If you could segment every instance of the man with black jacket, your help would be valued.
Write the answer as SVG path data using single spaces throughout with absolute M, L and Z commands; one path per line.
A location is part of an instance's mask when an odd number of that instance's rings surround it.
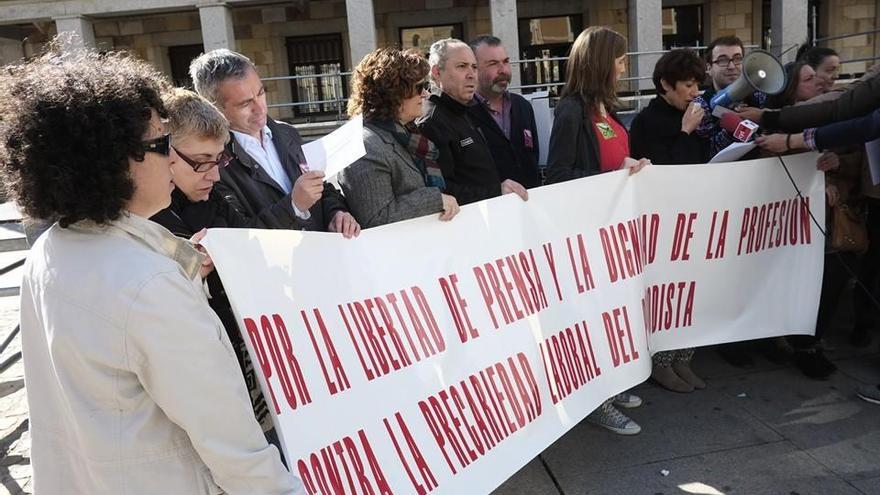
M 531 104 L 520 95 L 507 91 L 512 76 L 509 57 L 500 39 L 490 35 L 484 35 L 472 40 L 470 44 L 476 58 L 478 69 L 478 89 L 475 95 L 476 103 L 468 107 L 468 112 L 486 140 L 502 180 L 510 179 L 528 189 L 542 185 L 538 163 L 539 152 L 538 147 L 536 122 Z
M 323 172 L 304 171 L 305 159 L 302 149 L 303 140 L 293 126 L 268 118 L 265 90 L 253 63 L 244 55 L 224 49 L 217 49 L 199 56 L 190 64 L 190 72 L 196 91 L 217 106 L 229 122 L 232 136 L 226 150 L 236 157 L 221 173 L 221 179 L 214 187 L 241 214 L 250 218 L 258 217 L 271 228 L 282 228 L 292 222 L 296 229 L 338 232 L 347 237 L 359 235 L 360 227 L 348 210 L 342 196 L 331 184 L 323 182 Z
M 502 181 L 485 138 L 468 114 L 468 107 L 475 104 L 473 100 L 476 89 L 476 60 L 470 47 L 462 41 L 450 38 L 437 41 L 431 46 L 429 58 L 432 79 L 439 88 L 439 94 L 432 94 L 426 105 L 425 114 L 416 122 L 422 133 L 438 147 L 439 154 L 438 161 L 446 183 L 446 193 L 454 196 L 461 205 L 476 202 L 513 191 L 527 200 L 527 192 L 521 185 L 511 180 Z

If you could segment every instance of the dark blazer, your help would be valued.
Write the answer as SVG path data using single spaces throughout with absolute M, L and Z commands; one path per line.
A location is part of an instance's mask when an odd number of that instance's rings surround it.
M 537 129 L 532 105 L 523 96 L 513 93 L 507 93 L 510 99 L 510 137 L 509 140 L 492 116 L 486 105 L 476 98 L 474 105 L 468 107 L 468 113 L 486 140 L 502 181 L 509 179 L 513 180 L 528 188 L 541 186 L 540 170 L 538 166 L 539 154 Z
M 443 208 L 441 192 L 437 187 L 428 187 L 422 172 L 414 162 L 408 150 L 388 131 L 365 121 L 363 133 L 366 155 L 339 173 L 339 183 L 343 190 L 355 218 L 363 228 L 367 228 L 441 212 Z
M 554 121 L 550 139 L 546 172 L 547 183 L 556 183 L 601 173 L 598 141 L 591 118 L 586 109 L 583 101 L 579 95 L 570 95 L 561 99 L 556 105 Z M 610 116 L 620 123 L 615 113 L 610 111 Z
M 807 128 L 817 127 L 832 123 L 864 116 L 880 107 L 880 78 L 875 75 L 871 77 L 845 91 L 835 100 L 812 104 L 805 104 L 785 107 L 778 111 L 765 111 L 762 117 L 761 124 L 765 129 L 789 132 L 798 132 Z
M 815 132 L 815 142 L 817 149 L 822 150 L 842 146 L 866 143 L 880 137 L 880 107 L 869 114 L 863 117 L 833 123 L 817 128 Z
M 461 205 L 479 201 L 501 195 L 501 180 L 484 136 L 474 124 L 467 112 L 467 106 L 457 102 L 445 94 L 431 96 L 425 107 L 425 113 L 417 122 L 421 132 L 437 146 L 439 153 L 438 162 L 446 183 L 446 193 L 454 196 Z
M 706 163 L 709 159 L 709 142 L 697 136 L 695 132 L 689 134 L 681 131 L 681 123 L 684 112 L 668 104 L 664 98 L 658 95 L 635 117 L 630 129 L 630 146 L 631 156 L 650 159 L 653 164 L 689 164 Z
M 329 183 L 325 183 L 323 196 L 310 210 L 311 217 L 306 221 L 295 216 L 290 194 L 285 192 L 252 157 L 245 152 L 232 137 L 226 148 L 237 157 L 229 165 L 220 171 L 221 179 L 215 186 L 215 190 L 231 204 L 239 213 L 249 218 L 258 218 L 267 228 L 289 228 L 292 223 L 296 229 L 326 231 L 329 223 L 337 211 L 347 211 L 343 197 L 336 188 Z M 288 124 L 269 119 L 267 124 L 272 132 L 273 141 L 284 169 L 293 184 L 302 173 L 299 164 L 306 162 L 302 149 L 303 140 L 294 127 Z

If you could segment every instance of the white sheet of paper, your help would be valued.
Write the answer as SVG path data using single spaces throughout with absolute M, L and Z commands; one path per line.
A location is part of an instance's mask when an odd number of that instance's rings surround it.
M 716 154 L 708 163 L 720 163 L 736 161 L 750 151 L 755 148 L 756 144 L 753 142 L 744 143 L 740 142 L 734 142 Z
M 324 137 L 303 145 L 303 150 L 309 171 L 323 171 L 326 178 L 333 177 L 349 165 L 366 154 L 363 141 L 363 123 L 361 115 L 353 118 L 347 123 Z
M 866 155 L 867 155 L 869 167 L 871 175 L 872 183 L 874 185 L 880 184 L 880 138 L 865 143 Z

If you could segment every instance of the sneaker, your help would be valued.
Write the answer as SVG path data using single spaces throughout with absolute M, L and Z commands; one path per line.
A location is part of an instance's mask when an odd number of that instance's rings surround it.
M 614 406 L 624 408 L 635 408 L 641 406 L 643 402 L 641 398 L 638 396 L 628 392 L 623 392 L 613 397 L 612 401 Z
M 872 386 L 874 385 L 862 385 L 857 391 L 856 395 L 860 398 L 868 402 L 876 404 L 880 404 L 880 385 Z
M 797 368 L 806 376 L 810 378 L 822 380 L 827 379 L 837 368 L 832 362 L 825 357 L 821 349 L 815 348 L 809 349 L 801 349 L 796 351 L 794 355 L 794 362 Z
M 587 416 L 587 420 L 591 423 L 604 428 L 621 435 L 633 435 L 637 434 L 641 431 L 641 427 L 631 419 L 614 407 L 611 401 L 607 401 Z

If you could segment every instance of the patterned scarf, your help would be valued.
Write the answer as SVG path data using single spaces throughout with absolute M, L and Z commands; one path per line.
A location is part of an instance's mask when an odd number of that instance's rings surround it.
M 395 121 L 383 120 L 374 120 L 370 122 L 378 127 L 391 133 L 399 143 L 407 149 L 412 157 L 414 162 L 421 172 L 427 186 L 439 188 L 442 192 L 447 187 L 437 160 L 439 156 L 439 151 L 435 144 L 419 132 L 417 128 L 411 124 L 406 127 Z

